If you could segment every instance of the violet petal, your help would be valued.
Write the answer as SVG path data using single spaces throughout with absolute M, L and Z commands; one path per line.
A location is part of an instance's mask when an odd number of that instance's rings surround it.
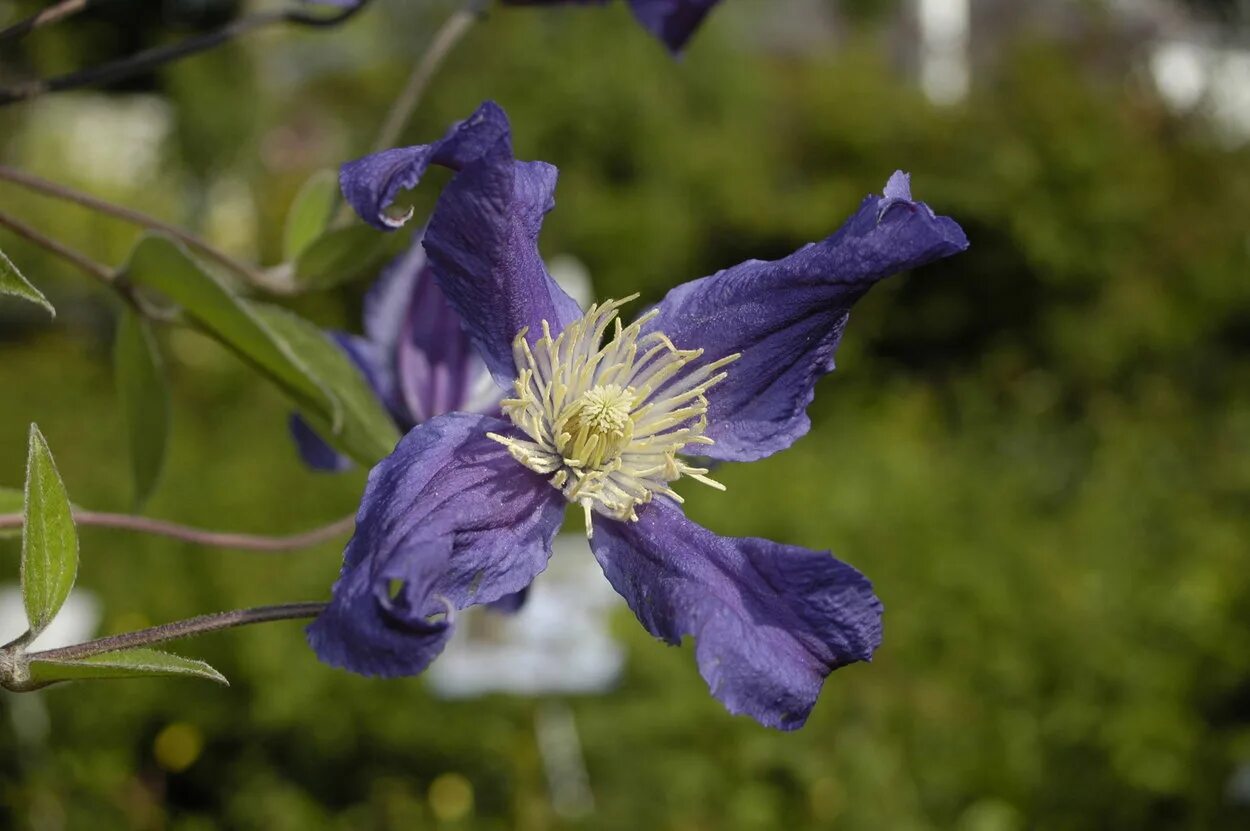
M 509 124 L 503 111 L 497 104 L 488 101 L 484 103 L 467 119 L 452 126 L 443 138 L 431 144 L 389 149 L 344 164 L 340 171 L 340 187 L 347 201 L 365 221 L 382 230 L 393 230 L 402 226 L 411 218 L 411 211 L 400 219 L 387 212 L 399 192 L 416 186 L 430 165 L 436 164 L 456 170 L 481 155 L 501 138 L 509 135 Z
M 309 642 L 322 661 L 366 675 L 396 676 L 419 673 L 438 654 L 446 640 L 449 621 L 435 617 L 470 605 L 489 603 L 523 590 L 545 566 L 564 511 L 565 499 L 541 477 L 518 464 L 487 432 L 507 432 L 512 426 L 491 417 L 455 413 L 437 418 L 411 430 L 392 453 L 372 470 L 357 517 L 356 532 L 346 548 L 342 570 L 329 607 L 308 629 Z
M 661 498 L 640 510 L 638 522 L 622 522 L 596 516 L 592 547 L 608 578 L 649 632 L 675 646 L 686 635 L 694 635 L 697 664 L 713 695 L 732 713 L 748 715 L 767 726 L 791 731 L 804 725 L 828 673 L 846 664 L 870 659 L 881 639 L 881 605 L 866 577 L 829 554 L 755 538 L 721 537 L 687 519 L 673 503 Z
M 461 318 L 471 338 L 499 385 L 508 389 L 516 376 L 511 343 L 523 328 L 532 342 L 541 337 L 543 320 L 548 322 L 554 337 L 568 323 L 582 316 L 581 309 L 548 274 L 536 243 L 544 215 L 554 206 L 555 167 L 542 163 L 515 162 L 509 142 L 504 138 L 482 157 L 466 166 L 443 190 L 425 235 L 425 246 L 444 294 Z
M 718 4 L 721 0 L 629 0 L 635 18 L 673 53 L 680 53 L 711 10 Z
M 806 408 L 813 399 L 816 381 L 834 369 L 834 355 L 854 303 L 882 278 L 964 251 L 969 242 L 954 220 L 936 215 L 924 203 L 912 201 L 902 174 L 895 174 L 884 197 L 868 196 L 859 209 L 835 234 L 777 261 L 750 260 L 713 275 L 677 286 L 659 304 L 660 313 L 646 328 L 666 334 L 679 349 L 703 348 L 706 362 L 739 352 L 742 358 L 727 367 L 728 377 L 709 392 L 708 435 L 717 443 L 697 449 L 699 454 L 721 460 L 747 461 L 762 458 L 787 447 L 809 430 Z

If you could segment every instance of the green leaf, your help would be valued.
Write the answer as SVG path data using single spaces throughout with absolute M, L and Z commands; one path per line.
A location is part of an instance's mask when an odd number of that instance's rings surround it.
M 189 317 L 210 335 L 268 376 L 299 404 L 328 421 L 336 433 L 341 427 L 341 408 L 338 401 L 309 370 L 298 354 L 272 332 L 245 301 L 198 264 L 180 244 L 158 234 L 142 238 L 132 253 L 127 271 L 130 280 L 138 285 L 155 289 L 183 307 Z
M 282 308 L 263 304 L 252 304 L 253 312 L 262 320 L 301 357 L 312 372 L 332 391 L 342 404 L 342 428 L 335 434 L 330 424 L 315 411 L 305 411 L 304 415 L 310 423 L 331 445 L 363 464 L 371 466 L 393 450 L 400 436 L 389 413 L 350 358 L 316 326 Z
M 114 369 L 123 418 L 127 433 L 134 488 L 134 504 L 136 509 L 144 503 L 154 488 L 161 472 L 167 445 L 170 415 L 169 396 L 162 364 L 155 338 L 148 324 L 127 308 L 119 321 L 114 347 Z
M 42 306 L 55 318 L 56 313 L 54 308 L 47 300 L 45 296 L 24 277 L 2 251 L 0 251 L 0 294 L 6 294 L 16 296 Z
M 202 268 L 179 245 L 163 237 L 153 236 L 143 239 L 133 252 L 128 273 L 134 283 L 158 290 L 184 307 L 186 314 L 206 332 L 248 361 L 285 391 L 329 444 L 364 465 L 371 466 L 392 450 L 399 436 L 387 412 L 350 359 L 315 326 L 284 310 L 247 301 L 236 295 Z
M 286 217 L 283 250 L 286 262 L 293 262 L 319 237 L 324 233 L 332 217 L 337 200 L 338 180 L 336 170 L 324 169 L 316 172 L 306 180 L 294 198 Z
M 0 515 L 8 515 L 19 514 L 23 516 L 24 523 L 25 495 L 24 489 L 5 487 L 0 487 Z M 21 536 L 23 527 L 20 523 L 11 528 L 0 528 L 0 539 Z M 76 507 L 71 503 L 71 509 Z
M 89 657 L 65 660 L 40 659 L 37 653 L 33 654 L 29 663 L 30 683 L 31 687 L 39 687 L 62 681 L 161 676 L 176 676 L 201 678 L 229 686 L 227 679 L 207 663 L 150 648 L 134 648 Z
M 48 625 L 63 604 L 75 581 L 78 561 L 78 541 L 68 496 L 46 442 L 35 424 L 30 430 L 25 499 L 25 519 L 21 560 L 21 584 L 24 603 L 31 632 L 36 635 Z
M 389 254 L 393 238 L 368 225 L 358 224 L 328 231 L 309 245 L 295 262 L 295 281 L 298 286 L 308 289 L 323 289 L 347 282 L 367 273 L 372 273 Z

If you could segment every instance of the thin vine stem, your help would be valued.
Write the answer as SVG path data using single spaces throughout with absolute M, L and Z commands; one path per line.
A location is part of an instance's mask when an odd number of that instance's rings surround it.
M 349 533 L 354 527 L 354 516 L 344 517 L 326 526 L 309 531 L 287 536 L 265 536 L 207 530 L 141 516 L 81 510 L 76 509 L 73 513 L 75 521 L 79 526 L 109 528 L 171 538 L 203 546 L 267 552 L 285 552 L 311 547 Z M 0 530 L 21 528 L 24 522 L 22 514 L 2 514 L 0 518 Z
M 0 165 L 0 180 L 46 196 L 75 204 L 121 220 L 146 229 L 161 232 L 182 242 L 189 247 L 226 268 L 256 287 L 275 293 L 282 293 L 283 287 L 259 267 L 233 257 L 197 235 L 143 212 L 107 201 L 75 189 L 5 165 Z
M 393 146 L 398 140 L 420 103 L 431 81 L 453 50 L 478 20 L 484 16 L 489 0 L 467 0 L 464 6 L 452 14 L 436 32 L 429 46 L 415 66 L 399 96 L 395 100 L 380 130 L 373 149 L 377 152 Z
M 379 152 L 395 145 L 417 109 L 433 78 L 457 45 L 479 19 L 485 16 L 489 0 L 467 0 L 466 4 L 451 15 L 437 31 L 410 74 L 404 87 L 394 101 L 384 120 L 373 145 L 373 152 Z M 353 214 L 350 205 L 341 203 L 334 215 L 334 226 L 341 226 L 350 223 Z
M 63 0 L 43 10 L 0 31 L 0 43 L 18 39 L 37 29 L 60 21 L 85 10 L 96 4 L 99 0 Z
M 161 643 L 215 631 L 268 622 L 316 617 L 327 607 L 325 602 L 301 602 L 236 610 L 199 616 L 117 635 L 96 639 L 82 643 L 29 654 L 30 660 L 75 660 L 110 652 Z
M 156 47 L 98 66 L 45 79 L 39 79 L 0 89 L 0 106 L 23 102 L 45 94 L 110 83 L 152 70 L 165 64 L 211 49 L 260 29 L 281 24 L 288 24 L 313 28 L 329 28 L 343 23 L 363 10 L 371 0 L 359 0 L 358 4 L 344 8 L 330 15 L 320 15 L 297 9 L 261 12 L 239 18 L 215 30 L 190 37 L 172 44 Z
M 74 249 L 48 237 L 29 225 L 3 212 L 0 212 L 0 226 L 42 248 L 76 267 L 83 272 L 108 284 L 114 284 L 115 273 L 113 269 L 88 257 Z

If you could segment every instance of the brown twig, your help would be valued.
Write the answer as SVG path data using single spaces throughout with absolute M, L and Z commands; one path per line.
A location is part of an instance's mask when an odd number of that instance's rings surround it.
M 344 517 L 324 527 L 288 536 L 266 536 L 206 530 L 142 516 L 80 510 L 73 511 L 74 521 L 81 526 L 109 528 L 167 537 L 205 546 L 267 552 L 282 552 L 307 548 L 338 537 L 351 531 L 354 526 L 354 516 Z M 0 529 L 20 528 L 23 524 L 23 514 L 0 514 Z
M 107 201 L 75 189 L 5 165 L 0 165 L 0 181 L 6 181 L 23 188 L 53 198 L 79 205 L 147 229 L 160 232 L 177 239 L 204 256 L 215 261 L 256 287 L 272 291 L 280 290 L 261 268 L 233 257 L 197 235 L 145 213 Z
M 0 211 L 0 226 L 5 228 L 77 267 L 85 273 L 108 284 L 114 284 L 115 276 L 114 270 L 57 241 L 50 238 L 23 222 Z
M 21 38 L 33 30 L 52 24 L 76 14 L 92 6 L 98 0 L 63 0 L 39 12 L 0 31 L 0 43 Z
M 343 23 L 364 9 L 371 0 L 361 0 L 358 4 L 324 16 L 298 8 L 285 11 L 262 12 L 239 18 L 215 30 L 190 37 L 176 43 L 152 48 L 112 62 L 46 79 L 39 79 L 0 89 L 0 106 L 26 101 L 44 94 L 109 83 L 149 71 L 168 63 L 208 50 L 257 30 L 278 24 L 287 24 L 315 28 L 327 28 Z

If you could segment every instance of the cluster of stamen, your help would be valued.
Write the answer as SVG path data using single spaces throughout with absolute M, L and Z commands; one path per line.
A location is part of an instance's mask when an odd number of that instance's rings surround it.
M 708 469 L 692 466 L 677 456 L 683 449 L 714 443 L 706 435 L 707 391 L 727 376 L 720 370 L 740 356 L 734 355 L 699 365 L 703 350 L 679 350 L 660 332 L 641 333 L 645 325 L 659 313 L 654 310 L 625 327 L 618 317 L 620 307 L 637 296 L 592 306 L 586 315 L 553 337 L 545 320 L 542 337 L 530 344 L 527 328 L 516 336 L 512 349 L 518 373 L 514 398 L 502 401 L 503 411 L 527 438 L 490 434 L 520 463 L 541 474 L 571 502 L 582 505 L 589 537 L 592 510 L 619 520 L 637 520 L 636 506 L 649 502 L 656 493 L 683 501 L 668 485 L 684 475 L 723 491 L 724 486 L 708 477 Z M 613 338 L 601 346 L 609 326 L 614 326 Z

